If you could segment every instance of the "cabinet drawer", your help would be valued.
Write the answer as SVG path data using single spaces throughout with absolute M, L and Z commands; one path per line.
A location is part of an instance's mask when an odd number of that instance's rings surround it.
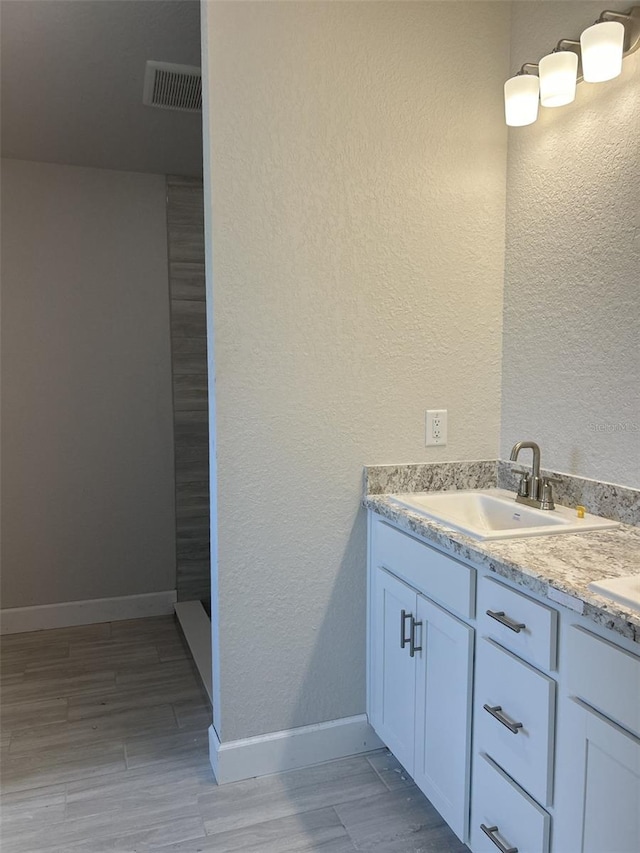
M 490 578 L 483 577 L 480 581 L 478 592 L 478 615 L 479 626 L 483 633 L 496 639 L 499 643 L 535 665 L 547 670 L 556 669 L 557 628 L 558 612 L 515 590 Z
M 549 845 L 550 816 L 541 808 L 486 756 L 477 755 L 475 760 L 471 822 L 471 847 L 474 853 L 495 853 L 499 849 L 497 841 L 507 850 L 515 847 L 519 853 L 548 853 Z M 490 837 L 481 827 L 491 831 Z
M 555 682 L 488 639 L 482 639 L 478 645 L 476 664 L 476 718 L 475 739 L 476 749 L 486 753 L 536 799 L 546 805 L 551 805 L 555 711 Z
M 570 692 L 635 734 L 640 734 L 640 658 L 574 624 L 569 630 L 566 673 Z
M 474 615 L 475 570 L 468 566 L 395 529 L 381 521 L 376 521 L 373 532 L 373 559 L 376 566 L 383 567 L 403 579 L 428 597 L 461 615 L 469 618 Z

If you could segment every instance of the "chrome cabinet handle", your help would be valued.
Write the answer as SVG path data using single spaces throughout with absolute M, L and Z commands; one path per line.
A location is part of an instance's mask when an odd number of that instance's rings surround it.
M 409 638 L 405 636 L 405 623 L 407 619 L 413 619 L 412 614 L 407 614 L 403 608 L 401 611 L 400 626 L 400 646 L 403 650 L 405 648 L 406 644 L 411 642 L 411 633 Z
M 505 847 L 499 839 L 495 837 L 495 833 L 499 830 L 497 826 L 487 827 L 484 823 L 480 823 L 480 828 L 490 839 L 501 852 L 502 853 L 518 853 L 518 847 Z
M 486 614 L 511 630 L 517 633 L 526 628 L 526 623 L 518 623 L 506 616 L 504 611 L 497 611 L 487 610 Z
M 523 723 L 519 722 L 514 722 L 507 717 L 502 710 L 502 706 L 490 706 L 485 703 L 482 707 L 497 720 L 512 732 L 512 733 L 517 734 L 519 730 L 523 727 Z
M 410 657 L 414 657 L 416 651 L 422 651 L 422 646 L 416 646 L 415 641 L 415 631 L 416 627 L 423 625 L 422 621 L 416 621 L 411 615 L 410 647 Z

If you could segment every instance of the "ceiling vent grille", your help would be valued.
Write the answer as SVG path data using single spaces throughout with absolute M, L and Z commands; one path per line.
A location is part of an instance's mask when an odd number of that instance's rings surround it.
M 143 103 L 147 105 L 166 109 L 195 112 L 202 111 L 201 69 L 197 67 L 163 62 L 147 61 L 145 74 L 143 96 Z

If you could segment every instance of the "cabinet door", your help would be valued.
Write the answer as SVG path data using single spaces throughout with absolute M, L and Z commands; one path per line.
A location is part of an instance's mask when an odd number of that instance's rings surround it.
M 468 832 L 472 677 L 474 632 L 470 627 L 422 596 L 418 595 L 418 613 L 417 644 L 423 648 L 416 653 L 417 665 L 416 690 L 416 740 L 414 780 L 460 839 L 466 841 Z
M 565 799 L 557 815 L 558 832 L 554 849 L 561 853 L 637 853 L 640 849 L 640 740 L 579 701 L 571 698 L 568 703 L 564 736 L 568 742 L 563 743 L 562 766 L 558 768 L 559 780 L 566 790 Z
M 375 609 L 372 627 L 372 649 L 373 657 L 371 669 L 372 687 L 372 717 L 371 722 L 377 733 L 409 773 L 413 774 L 415 710 L 415 659 L 410 656 L 409 638 L 411 629 L 411 618 L 416 616 L 416 594 L 412 589 L 384 570 L 379 568 L 375 572 L 374 605 Z

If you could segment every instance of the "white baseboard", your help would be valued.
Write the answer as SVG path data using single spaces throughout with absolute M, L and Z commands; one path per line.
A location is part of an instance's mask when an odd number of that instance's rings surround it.
M 11 634 L 65 627 L 162 615 L 169 615 L 173 613 L 177 596 L 175 589 L 161 592 L 88 600 L 75 601 L 27 607 L 4 609 L 0 611 L 0 634 Z
M 380 748 L 384 746 L 369 724 L 365 714 L 308 726 L 275 732 L 245 739 L 221 743 L 213 726 L 209 727 L 209 745 L 210 761 L 218 784 L 222 784 L 299 768 Z
M 213 689 L 211 621 L 200 601 L 186 601 L 175 604 L 175 612 L 188 645 L 191 654 L 211 703 L 213 704 Z

